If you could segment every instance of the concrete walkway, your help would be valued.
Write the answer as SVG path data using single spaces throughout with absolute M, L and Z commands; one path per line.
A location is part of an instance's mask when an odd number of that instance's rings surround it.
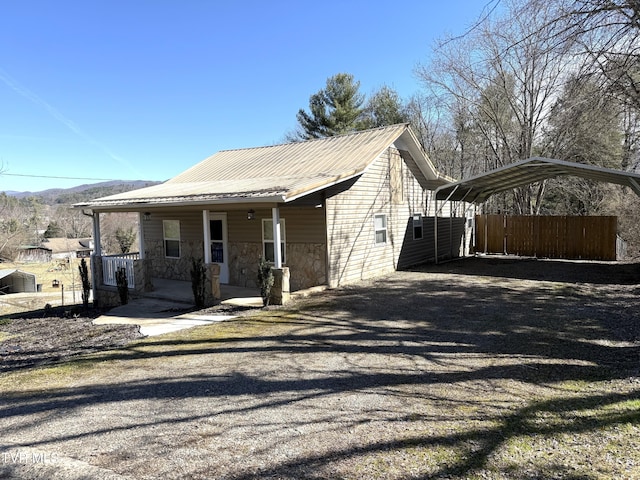
M 185 312 L 193 306 L 192 299 L 187 293 L 190 293 L 190 282 L 170 282 L 157 282 L 155 291 L 151 295 L 131 300 L 128 304 L 116 307 L 93 321 L 94 324 L 122 324 L 139 325 L 141 333 L 146 336 L 155 336 L 201 325 L 228 320 L 236 316 L 225 313 L 205 315 L 195 312 Z M 246 308 L 262 308 L 262 298 L 254 296 L 255 291 L 238 287 L 230 287 L 225 285 L 222 290 L 224 300 L 220 304 Z M 172 295 L 177 301 L 169 299 Z M 189 292 L 185 290 L 188 283 Z
M 116 307 L 93 321 L 94 324 L 120 324 L 139 325 L 141 333 L 146 336 L 155 336 L 201 325 L 228 320 L 236 317 L 223 311 L 218 314 L 203 315 L 196 312 L 185 312 L 193 307 L 193 303 L 190 282 L 154 279 L 154 291 L 147 294 L 141 298 L 131 300 L 128 304 Z M 243 308 L 263 308 L 262 300 L 257 290 L 227 285 L 223 285 L 221 289 L 222 298 L 221 305 Z M 319 286 L 292 293 L 292 298 L 298 298 L 324 291 L 326 286 Z
M 194 313 L 183 313 L 187 308 L 186 304 L 155 299 L 143 298 L 133 300 L 127 304 L 112 309 L 107 313 L 93 320 L 93 324 L 126 324 L 139 325 L 141 333 L 146 336 L 155 336 L 197 326 L 234 318 L 234 315 L 202 315 Z

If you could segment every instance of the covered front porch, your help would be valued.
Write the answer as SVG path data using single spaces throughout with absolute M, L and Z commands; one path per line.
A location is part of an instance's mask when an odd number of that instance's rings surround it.
M 153 277 L 149 274 L 148 260 L 142 259 L 138 252 L 128 254 L 93 257 L 95 280 L 102 283 L 94 287 L 101 306 L 110 306 L 117 305 L 117 282 L 115 276 L 115 271 L 122 270 L 125 274 L 130 295 L 135 298 L 142 298 L 172 301 L 189 305 L 195 305 L 192 283 L 188 281 Z M 215 264 L 209 264 L 205 266 L 207 284 L 205 289 L 209 298 L 208 304 L 226 303 L 232 305 L 250 307 L 261 307 L 263 303 L 259 288 L 243 287 L 220 283 L 219 276 L 219 266 Z
M 117 273 L 124 273 L 130 297 L 163 298 L 194 303 L 192 288 L 192 273 L 198 268 L 204 268 L 205 306 L 211 306 L 231 298 L 260 298 L 257 281 L 258 261 L 261 255 L 268 256 L 275 279 L 271 297 L 272 305 L 286 302 L 290 294 L 289 267 L 285 262 L 284 219 L 280 219 L 280 208 L 256 204 L 247 206 L 229 205 L 203 209 L 152 209 L 138 213 L 138 239 L 141 251 L 123 254 L 103 255 L 100 237 L 100 215 L 119 212 L 93 212 L 95 247 L 92 263 L 94 298 L 101 307 L 119 305 Z M 308 244 L 289 244 L 288 260 L 293 260 L 294 264 L 301 265 L 297 259 L 324 258 L 324 244 L 315 249 L 318 253 L 310 256 Z M 310 285 L 300 285 L 304 287 L 318 284 L 312 281 Z M 324 282 L 324 269 L 320 274 Z

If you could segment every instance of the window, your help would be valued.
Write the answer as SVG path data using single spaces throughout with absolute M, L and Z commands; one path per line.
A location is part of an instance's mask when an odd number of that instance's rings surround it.
M 163 228 L 164 244 L 165 256 L 171 258 L 180 258 L 180 224 L 179 220 L 163 220 Z
M 263 235 L 263 251 L 265 259 L 269 262 L 274 262 L 274 250 L 273 227 L 273 219 L 262 219 Z M 286 261 L 286 251 L 285 244 L 286 246 L 285 227 L 285 220 L 281 218 L 280 220 L 281 230 L 281 244 L 280 246 L 281 258 L 283 265 Z
M 418 240 L 423 238 L 423 221 L 422 216 L 419 212 L 418 214 L 414 214 L 412 217 L 413 223 L 413 236 L 414 240 Z
M 385 214 L 375 214 L 374 217 L 375 242 L 375 244 L 383 244 L 387 243 L 387 218 Z

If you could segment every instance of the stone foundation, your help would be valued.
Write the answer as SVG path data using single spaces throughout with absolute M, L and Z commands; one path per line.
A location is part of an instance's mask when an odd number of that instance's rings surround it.
M 269 300 L 270 304 L 275 305 L 285 305 L 290 299 L 290 273 L 288 267 L 284 267 L 280 269 L 272 269 L 274 281 Z
M 326 250 L 324 244 L 310 244 L 288 243 L 286 253 L 286 264 L 291 272 L 290 283 L 290 289 L 294 291 L 320 285 L 326 284 Z M 259 259 L 262 254 L 262 243 L 229 243 L 229 284 L 249 288 L 258 288 L 257 281 Z
M 149 268 L 152 277 L 175 280 L 187 281 L 191 280 L 190 274 L 192 266 L 192 258 L 199 259 L 203 259 L 203 245 L 202 241 L 184 241 L 180 243 L 180 258 L 166 258 L 164 254 L 164 245 L 163 240 L 146 240 L 147 251 L 146 258 L 151 260 Z
M 292 272 L 290 281 L 291 291 L 295 291 L 315 286 L 326 284 L 326 250 L 324 244 L 291 243 L 287 245 L 287 260 L 286 264 Z
M 94 294 L 93 303 L 94 307 L 99 308 L 111 308 L 116 307 L 121 305 L 120 297 L 116 287 L 104 286 L 100 286 L 95 289 Z
M 229 284 L 242 287 L 251 288 L 258 288 L 257 281 L 259 260 L 262 253 L 262 243 L 244 243 L 229 243 L 228 247 L 229 251 Z

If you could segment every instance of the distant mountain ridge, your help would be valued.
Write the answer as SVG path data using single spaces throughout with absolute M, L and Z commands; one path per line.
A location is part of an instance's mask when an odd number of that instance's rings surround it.
M 35 192 L 27 192 L 5 191 L 6 195 L 18 198 L 36 197 L 41 199 L 43 203 L 51 205 L 58 204 L 70 204 L 89 200 L 104 196 L 120 193 L 158 184 L 163 182 L 155 181 L 135 180 L 133 181 L 115 180 L 89 184 L 85 184 L 65 189 L 61 188 L 56 188 Z

